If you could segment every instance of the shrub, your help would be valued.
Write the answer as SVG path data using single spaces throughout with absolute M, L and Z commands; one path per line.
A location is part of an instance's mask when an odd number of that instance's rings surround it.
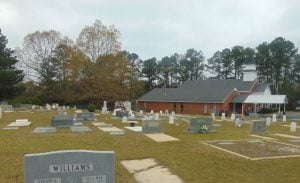
M 96 105 L 92 104 L 90 104 L 87 109 L 88 109 L 89 112 L 95 112 L 96 109 Z

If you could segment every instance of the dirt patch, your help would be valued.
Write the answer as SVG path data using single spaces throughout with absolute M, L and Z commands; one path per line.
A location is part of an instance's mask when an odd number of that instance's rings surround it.
M 162 133 L 157 133 L 159 134 L 146 134 L 144 135 L 151 139 L 157 142 L 167 142 L 172 141 L 176 141 L 180 140 L 176 138 Z
M 295 157 L 300 156 L 300 147 L 295 146 L 272 141 L 260 140 L 252 140 L 248 141 L 242 140 L 244 141 L 233 141 L 230 143 L 231 141 L 214 141 L 204 142 L 207 144 L 215 147 L 219 149 L 243 157 L 254 160 L 257 159 L 262 159 L 288 157 Z

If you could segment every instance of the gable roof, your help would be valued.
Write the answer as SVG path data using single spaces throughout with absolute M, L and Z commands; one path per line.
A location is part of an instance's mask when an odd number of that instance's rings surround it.
M 265 92 L 265 91 L 268 86 L 267 84 L 256 84 L 255 88 L 254 88 L 253 92 Z
M 213 103 L 222 103 L 226 98 L 235 88 L 239 91 L 249 91 L 253 85 L 255 81 L 250 81 L 244 82 L 241 80 L 230 79 L 226 80 L 199 80 L 187 81 L 182 84 L 179 88 L 156 88 L 142 96 L 136 101 L 148 101 L 171 102 L 192 102 Z

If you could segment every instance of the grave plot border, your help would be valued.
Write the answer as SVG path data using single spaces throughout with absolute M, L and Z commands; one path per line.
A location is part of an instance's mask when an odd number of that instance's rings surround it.
M 253 161 L 259 160 L 276 159 L 291 158 L 300 157 L 300 155 L 293 155 L 277 156 L 273 156 L 257 158 L 252 158 L 248 156 L 235 152 L 230 150 L 219 147 L 212 144 L 209 144 L 209 142 L 218 142 L 235 141 L 244 141 L 255 140 L 259 140 L 263 141 L 276 143 L 299 148 L 300 146 L 286 143 L 271 140 L 253 139 L 245 139 L 241 140 L 222 140 L 204 141 L 199 141 L 203 144 L 207 145 L 211 147 L 236 156 Z

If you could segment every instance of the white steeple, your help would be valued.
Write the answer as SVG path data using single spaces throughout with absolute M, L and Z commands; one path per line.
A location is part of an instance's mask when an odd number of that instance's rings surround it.
M 248 61 L 250 60 L 246 61 L 244 66 L 243 69 L 243 81 L 253 81 L 257 79 L 257 76 L 256 65 L 254 61 Z

